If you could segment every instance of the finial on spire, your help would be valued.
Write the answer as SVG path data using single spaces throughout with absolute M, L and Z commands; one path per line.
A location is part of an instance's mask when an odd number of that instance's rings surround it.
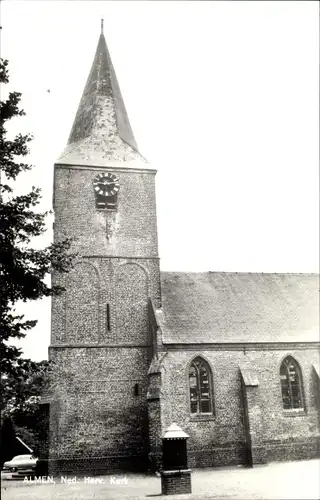
M 104 23 L 104 19 L 101 19 L 101 34 L 103 34 Z

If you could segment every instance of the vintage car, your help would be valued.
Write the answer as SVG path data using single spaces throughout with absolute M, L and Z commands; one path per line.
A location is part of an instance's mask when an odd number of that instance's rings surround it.
M 35 455 L 29 454 L 19 455 L 4 463 L 3 467 L 3 471 L 21 473 L 34 473 L 36 468 L 36 464 L 38 459 L 33 456 Z

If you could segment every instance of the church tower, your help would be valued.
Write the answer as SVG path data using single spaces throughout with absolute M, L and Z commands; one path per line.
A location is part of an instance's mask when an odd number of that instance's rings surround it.
M 155 172 L 140 154 L 132 131 L 104 36 L 102 23 L 97 49 L 65 150 L 54 166 L 54 242 L 73 238 L 73 250 L 77 255 L 73 270 L 67 275 L 54 274 L 52 283 L 64 286 L 65 292 L 52 298 L 52 323 L 50 357 L 55 366 L 50 401 L 49 458 L 51 472 L 60 472 L 121 470 L 135 466 L 142 470 L 147 461 L 148 450 L 147 394 L 148 352 L 148 299 L 152 299 L 156 307 L 160 307 L 160 278 L 157 235 L 155 188 Z

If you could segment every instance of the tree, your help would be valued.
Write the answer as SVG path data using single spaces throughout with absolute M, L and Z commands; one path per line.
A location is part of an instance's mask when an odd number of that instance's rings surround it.
M 73 256 L 70 252 L 71 240 L 67 239 L 49 246 L 43 249 L 36 249 L 31 247 L 32 239 L 43 234 L 46 229 L 46 218 L 49 212 L 40 212 L 35 210 L 41 199 L 41 192 L 39 188 L 33 187 L 29 193 L 15 196 L 13 185 L 19 173 L 30 170 L 32 166 L 22 161 L 29 153 L 28 145 L 32 138 L 30 134 L 25 135 L 19 134 L 11 140 L 7 137 L 6 124 L 10 119 L 25 115 L 24 111 L 18 107 L 22 95 L 17 92 L 10 92 L 8 98 L 0 103 L 0 261 L 0 344 L 2 384 L 5 394 L 5 407 L 10 399 L 8 391 L 15 391 L 23 386 L 25 381 L 36 367 L 34 363 L 21 357 L 22 351 L 8 342 L 13 339 L 20 339 L 26 336 L 27 332 L 36 325 L 37 320 L 25 320 L 23 315 L 15 313 L 16 302 L 34 300 L 61 293 L 64 288 L 47 284 L 46 279 L 53 270 L 64 273 L 68 272 L 72 266 Z M 5 84 L 9 83 L 8 66 L 8 61 L 0 58 L 0 83 Z M 16 398 L 25 397 L 24 391 L 15 394 Z
M 4 462 L 13 458 L 12 451 L 15 447 L 15 437 L 16 435 L 14 429 L 13 423 L 10 417 L 4 417 L 0 432 L 0 463 L 1 469 Z
M 3 398 L 4 408 L 2 413 L 3 419 L 10 419 L 13 425 L 16 435 L 29 445 L 37 455 L 46 437 L 47 430 L 46 427 L 48 423 L 44 411 L 45 408 L 41 404 L 41 397 L 49 385 L 49 376 L 52 363 L 47 361 L 33 362 L 29 360 L 25 360 L 25 365 L 24 370 L 18 377 L 8 376 L 3 380 Z
M 42 394 L 49 384 L 49 380 L 50 362 L 46 360 L 39 362 L 35 362 L 28 359 L 24 359 L 20 358 L 20 370 L 18 374 L 14 374 L 9 373 L 2 377 L 2 404 L 4 415 L 14 419 L 18 426 L 24 425 L 20 422 L 16 421 L 17 416 L 25 414 L 32 413 L 33 409 L 38 403 Z

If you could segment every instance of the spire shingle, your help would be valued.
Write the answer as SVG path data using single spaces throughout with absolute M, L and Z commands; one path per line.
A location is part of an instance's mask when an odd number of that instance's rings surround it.
M 144 158 L 140 155 L 130 124 L 114 69 L 103 32 L 103 21 L 101 21 L 101 31 L 96 52 L 71 131 L 67 146 L 57 162 L 61 163 L 87 165 L 106 165 L 110 160 L 121 161 L 141 160 L 145 162 Z

